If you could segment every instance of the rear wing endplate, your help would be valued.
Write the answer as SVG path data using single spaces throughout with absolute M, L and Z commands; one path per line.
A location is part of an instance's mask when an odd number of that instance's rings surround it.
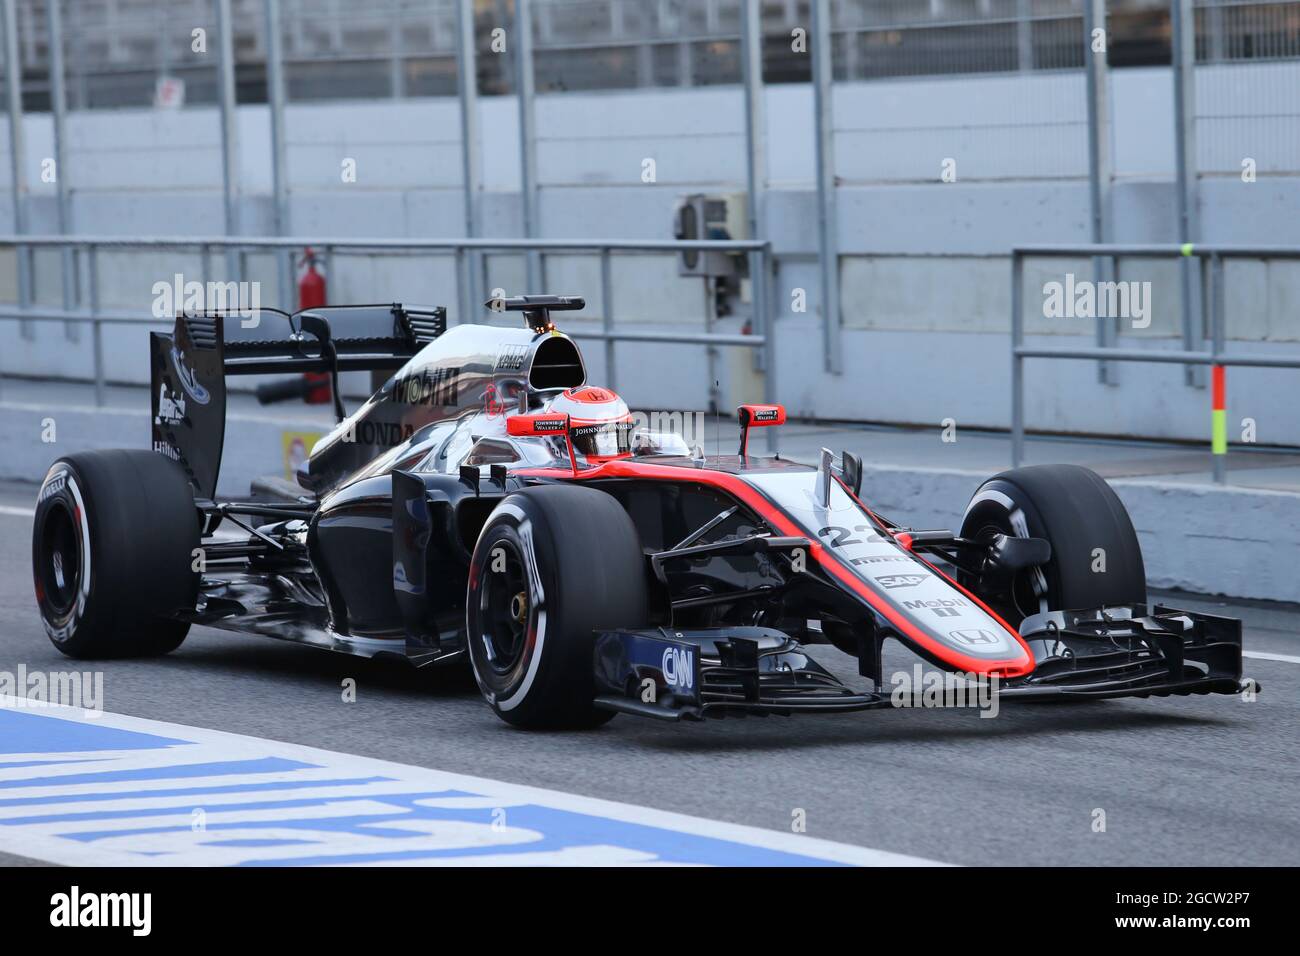
M 180 463 L 199 498 L 214 498 L 224 442 L 226 403 L 225 375 L 321 372 L 331 374 L 337 417 L 344 417 L 336 379 L 339 372 L 397 369 L 446 330 L 445 308 L 415 309 L 396 304 L 319 307 L 292 314 L 264 308 L 247 315 L 231 311 L 178 316 L 172 333 L 150 333 L 152 449 Z

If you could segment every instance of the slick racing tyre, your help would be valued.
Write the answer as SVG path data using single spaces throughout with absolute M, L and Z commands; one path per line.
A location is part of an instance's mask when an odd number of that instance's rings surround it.
M 170 618 L 176 612 L 194 607 L 200 576 L 191 569 L 200 538 L 199 516 L 189 482 L 177 464 L 150 450 L 100 450 L 66 456 L 52 464 L 39 491 L 33 528 L 33 570 L 38 608 L 46 631 L 56 648 L 69 657 L 86 659 L 162 655 L 180 646 L 190 625 Z
M 1145 570 L 1139 543 L 1126 509 L 1110 486 L 1095 472 L 1076 465 L 1058 464 L 1025 467 L 1004 472 L 985 481 L 970 500 L 961 528 L 961 537 L 987 541 L 998 533 L 1019 537 L 1047 538 L 1052 549 L 1049 563 L 1015 572 L 1009 585 L 990 586 L 976 575 L 964 573 L 961 580 L 1015 626 L 1029 615 L 1047 611 L 1092 609 L 1103 605 L 1146 604 Z
M 474 675 L 484 696 L 498 716 L 514 726 L 533 729 L 594 727 L 611 719 L 612 713 L 594 707 L 593 653 L 595 628 L 643 627 L 647 620 L 648 593 L 644 558 L 636 528 L 623 508 L 610 495 L 594 489 L 558 484 L 530 488 L 508 497 L 496 508 L 480 534 L 471 561 L 467 600 L 467 632 Z

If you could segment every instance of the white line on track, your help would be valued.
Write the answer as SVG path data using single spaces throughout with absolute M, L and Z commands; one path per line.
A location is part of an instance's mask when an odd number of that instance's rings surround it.
M 1266 652 L 1248 651 L 1243 651 L 1242 656 L 1247 658 L 1280 662 L 1296 664 L 1300 664 L 1300 656 Z
M 30 508 L 16 506 L 0 505 L 0 515 L 31 518 L 34 517 L 34 509 Z
M 734 824 L 566 793 L 178 724 L 50 705 L 34 709 L 0 697 L 0 850 L 51 862 L 75 865 L 401 865 L 564 864 L 933 865 L 935 861 L 782 831 Z

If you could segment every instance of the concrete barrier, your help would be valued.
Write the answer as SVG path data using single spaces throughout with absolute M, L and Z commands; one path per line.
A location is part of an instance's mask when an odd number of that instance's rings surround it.
M 1236 597 L 1300 602 L 1300 495 L 1283 491 L 1144 479 L 1111 479 L 1110 483 L 1130 513 L 1141 542 L 1149 586 Z M 868 502 L 893 521 L 919 528 L 958 528 L 971 493 L 989 476 L 988 472 L 875 465 L 864 468 L 863 490 Z
M 1117 479 L 1110 481 L 1131 514 L 1142 544 L 1150 586 L 1234 597 L 1287 601 L 1300 601 L 1300 494 L 1251 488 L 1144 479 Z M 97 407 L 44 401 L 0 401 L 0 479 L 39 481 L 50 463 L 60 455 L 91 448 L 148 447 L 149 412 L 142 389 L 135 406 Z M 876 464 L 864 468 L 863 493 L 877 510 L 897 522 L 919 528 L 958 528 L 967 501 L 989 471 Z M 300 406 L 277 413 L 259 412 L 253 403 L 236 403 L 229 413 L 219 490 L 226 495 L 247 495 L 254 478 L 283 472 L 285 432 L 322 433 L 330 427 L 328 412 Z M 50 421 L 55 429 L 53 442 L 42 441 Z
M 50 464 L 59 456 L 85 450 L 104 448 L 150 448 L 150 407 L 144 391 L 140 390 L 138 407 L 98 407 L 83 405 L 60 405 L 44 402 L 0 402 L 0 479 L 40 481 Z M 301 408 L 278 415 L 257 414 L 231 410 L 228 415 L 218 493 L 229 496 L 247 496 L 254 478 L 285 473 L 285 435 L 325 433 L 332 425 L 332 420 Z

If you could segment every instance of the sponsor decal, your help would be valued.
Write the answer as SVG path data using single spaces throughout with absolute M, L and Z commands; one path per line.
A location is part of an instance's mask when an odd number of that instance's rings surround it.
M 915 560 L 909 555 L 898 553 L 895 554 L 857 557 L 849 559 L 853 565 L 864 565 L 884 563 L 911 562 Z
M 158 453 L 175 461 L 180 462 L 182 457 L 178 449 L 169 443 L 164 441 L 153 441 L 153 450 Z
M 752 421 L 757 422 L 775 421 L 778 417 L 778 411 L 775 409 L 763 409 L 754 412 L 752 416 Z
M 536 418 L 533 422 L 533 428 L 535 432 L 542 433 L 561 433 L 565 431 L 567 423 L 564 417 L 557 417 L 553 418 Z
M 632 432 L 636 426 L 634 421 L 618 421 L 601 423 L 572 427 L 570 431 L 574 437 L 582 437 L 590 435 L 613 433 L 621 431 Z
M 197 379 L 194 369 L 186 365 L 183 353 L 174 346 L 170 349 L 171 362 L 178 380 L 186 394 L 194 401 L 201 405 L 207 405 L 210 400 L 210 393 Z
M 174 425 L 183 423 L 185 416 L 185 400 L 174 395 L 170 392 L 165 383 L 160 383 L 159 389 L 158 412 L 154 419 L 155 424 L 165 424 Z
M 350 439 L 365 445 L 394 447 L 411 437 L 415 429 L 410 423 L 362 421 L 355 424 L 350 432 L 354 437 Z
M 928 608 L 952 608 L 969 606 L 963 598 L 936 598 L 934 599 L 921 599 L 901 602 L 904 607 L 911 610 L 918 610 Z
M 668 647 L 663 651 L 661 669 L 665 682 L 667 686 L 687 690 L 692 689 L 694 684 L 694 654 L 691 649 L 680 647 Z
M 895 574 L 876 577 L 875 581 L 887 589 L 893 589 L 913 587 L 929 579 L 931 576 L 927 574 Z
M 949 637 L 954 640 L 969 645 L 981 645 L 996 644 L 1000 641 L 993 632 L 985 629 L 958 629 L 949 632 Z
M 390 395 L 390 401 L 411 405 L 442 406 L 456 406 L 459 402 L 459 386 L 462 369 L 458 367 L 426 367 L 410 375 L 397 379 Z
M 528 345 L 509 345 L 502 348 L 498 354 L 495 369 L 499 372 L 518 372 L 522 370 L 528 355 Z
M 67 476 L 66 472 L 61 472 L 48 481 L 41 490 L 38 496 L 38 505 L 42 503 L 65 488 L 67 481 Z

